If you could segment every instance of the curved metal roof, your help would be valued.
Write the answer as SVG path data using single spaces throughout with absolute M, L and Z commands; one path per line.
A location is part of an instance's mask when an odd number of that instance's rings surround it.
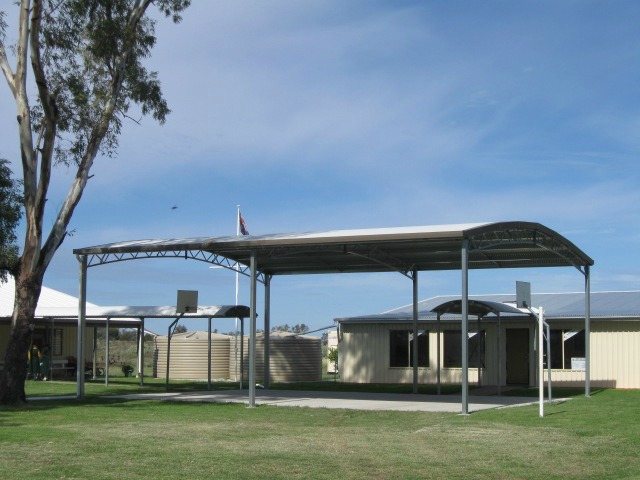
M 259 271 L 267 275 L 397 271 L 406 274 L 414 270 L 453 270 L 461 268 L 461 248 L 465 239 L 469 245 L 469 269 L 573 266 L 579 269 L 594 264 L 593 260 L 562 235 L 538 223 L 524 222 L 498 222 L 446 225 L 333 231 L 322 232 L 229 237 L 207 237 L 178 239 L 129 241 L 76 249 L 75 254 L 88 256 L 88 266 L 134 259 L 175 256 L 222 264 L 218 256 L 249 266 L 252 251 L 257 253 Z

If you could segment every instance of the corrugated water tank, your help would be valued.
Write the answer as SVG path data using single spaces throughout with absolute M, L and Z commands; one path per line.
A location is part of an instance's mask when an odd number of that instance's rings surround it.
M 171 341 L 169 379 L 208 380 L 208 332 L 200 331 L 179 333 L 173 335 Z M 211 379 L 229 379 L 230 341 L 231 337 L 227 335 L 211 333 Z M 167 348 L 167 336 L 158 336 L 155 341 L 154 364 L 153 372 L 155 377 L 166 378 Z
M 272 381 L 281 382 L 308 381 L 322 381 L 322 359 L 321 338 L 312 336 L 295 334 L 288 332 L 271 332 L 270 337 L 270 373 Z M 256 381 L 262 384 L 264 377 L 264 333 L 259 333 L 256 339 Z M 231 336 L 229 366 L 230 366 L 229 377 L 235 379 L 235 360 L 236 356 L 234 338 Z M 248 337 L 244 338 L 244 370 L 245 380 L 248 380 L 248 367 L 249 363 L 248 350 Z M 240 348 L 238 344 L 238 360 L 240 357 Z

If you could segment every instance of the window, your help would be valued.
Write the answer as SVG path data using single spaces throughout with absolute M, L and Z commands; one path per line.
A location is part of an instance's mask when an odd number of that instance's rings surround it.
M 53 355 L 58 355 L 56 356 L 62 355 L 62 347 L 63 329 L 59 328 L 53 329 L 52 342 L 52 349 Z
M 38 346 L 42 350 L 45 346 L 48 347 L 50 354 L 58 356 L 62 354 L 62 348 L 63 328 L 53 328 L 48 327 L 44 328 L 35 328 L 32 337 L 32 343 Z
M 551 361 L 551 369 L 573 369 L 576 363 L 573 359 L 581 359 L 585 357 L 585 335 L 584 330 L 577 330 L 559 329 L 550 331 Z M 547 364 L 547 341 L 544 342 L 545 362 L 545 368 Z M 582 369 L 579 365 L 576 369 Z
M 413 367 L 413 330 L 390 330 L 390 367 Z M 428 330 L 418 330 L 418 367 L 429 367 Z
M 443 354 L 444 358 L 443 363 L 444 368 L 462 368 L 461 339 L 461 331 L 457 330 L 445 330 L 443 333 Z M 478 366 L 485 367 L 485 330 L 478 332 L 469 332 L 468 347 L 468 361 L 469 367 L 477 368 Z

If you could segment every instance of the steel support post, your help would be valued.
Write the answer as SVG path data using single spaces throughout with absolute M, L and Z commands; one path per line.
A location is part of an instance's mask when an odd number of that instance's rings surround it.
M 550 332 L 550 328 L 549 324 L 545 322 L 546 330 L 547 359 L 547 372 L 548 398 L 548 402 L 551 403 L 552 399 L 552 380 L 551 371 L 552 373 L 551 364 L 551 345 Z
M 208 390 L 211 390 L 211 356 L 212 352 L 211 343 L 211 317 L 208 317 Z
M 461 254 L 461 269 L 462 273 L 461 284 L 461 296 L 462 300 L 461 305 L 462 314 L 461 323 L 461 336 L 462 376 L 461 382 L 462 386 L 461 399 L 461 412 L 464 416 L 468 414 L 468 240 L 464 239 L 462 243 Z
M 436 363 L 437 373 L 436 371 L 437 379 L 437 394 L 440 395 L 441 393 L 441 324 L 440 322 L 441 318 L 441 314 L 437 312 L 437 320 L 436 335 L 437 343 L 437 358 Z
M 414 269 L 412 277 L 413 292 L 412 296 L 413 300 L 413 338 L 412 342 L 413 348 L 412 356 L 413 372 L 413 393 L 418 394 L 418 320 L 418 271 Z
M 482 356 L 482 348 L 481 325 L 481 317 L 479 314 L 477 317 L 477 347 L 477 368 L 478 386 L 482 386 L 482 362 L 481 364 Z
M 97 326 L 94 326 L 93 330 L 93 334 L 92 359 L 92 379 L 96 380 L 97 374 Z M 51 342 L 50 345 L 52 344 Z
M 538 316 L 538 371 L 539 405 L 539 416 L 544 418 L 544 373 L 543 358 L 544 338 L 543 340 L 544 332 L 543 326 L 544 324 L 544 310 L 540 306 Z
M 500 396 L 501 394 L 501 373 L 502 369 L 501 362 L 501 321 L 500 312 L 497 312 L 497 346 L 496 350 L 497 360 L 497 395 Z
M 109 334 L 110 326 L 110 317 L 107 317 L 106 320 L 105 351 L 105 386 L 109 386 L 109 376 L 110 354 L 110 338 Z
M 265 281 L 264 286 L 265 287 L 264 322 L 265 337 L 264 344 L 264 385 L 265 389 L 269 389 L 270 385 L 270 293 L 271 275 L 265 275 L 264 277 Z
M 240 321 L 240 368 L 239 385 L 239 389 L 242 390 L 244 382 L 244 317 Z
M 175 330 L 175 327 L 183 314 L 179 314 L 179 316 L 168 326 L 167 337 L 167 351 L 166 372 L 165 387 L 167 391 L 169 390 L 170 374 L 170 354 L 171 348 L 172 330 Z
M 142 339 L 140 342 L 140 386 L 144 385 L 144 318 L 140 318 L 140 328 L 142 332 Z
M 590 325 L 590 313 L 591 309 L 590 300 L 590 268 L 587 264 L 585 267 L 585 396 L 590 398 Z
M 85 365 L 84 350 L 85 327 L 86 321 L 86 302 L 87 280 L 87 257 L 82 255 L 79 259 L 80 263 L 79 299 L 79 307 L 77 333 L 77 361 L 76 365 L 77 387 L 76 395 L 78 399 L 84 397 L 84 387 L 85 383 L 84 370 Z
M 253 250 L 251 253 L 250 267 L 251 271 L 250 278 L 250 327 L 249 350 L 249 408 L 255 408 L 256 383 L 255 368 L 256 361 L 256 316 L 257 264 L 257 253 Z
M 138 360 L 139 364 L 139 370 L 140 386 L 144 386 L 144 373 L 145 375 L 144 366 L 144 362 L 145 358 L 144 353 L 144 347 L 145 325 L 145 320 L 142 316 L 140 326 L 140 331 L 139 356 Z

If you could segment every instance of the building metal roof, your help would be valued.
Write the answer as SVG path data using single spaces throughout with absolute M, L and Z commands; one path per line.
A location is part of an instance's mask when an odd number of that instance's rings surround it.
M 295 274 L 398 271 L 406 274 L 415 270 L 449 270 L 461 268 L 461 248 L 465 239 L 469 244 L 469 269 L 573 266 L 580 269 L 594 264 L 593 260 L 562 235 L 538 223 L 524 222 L 499 222 L 409 227 L 330 231 L 325 232 L 224 237 L 206 237 L 179 239 L 128 241 L 76 249 L 74 254 L 87 256 L 89 266 L 135 259 L 173 256 L 191 258 L 234 268 L 234 264 L 225 264 L 218 256 L 249 266 L 252 253 L 257 253 L 258 269 L 262 274 L 274 275 Z
M 87 323 L 92 325 L 97 323 L 103 324 L 106 318 L 110 318 L 115 326 L 137 326 L 142 318 L 176 318 L 180 316 L 184 318 L 248 318 L 250 312 L 249 307 L 241 305 L 205 306 L 200 306 L 196 312 L 178 314 L 175 306 L 100 306 L 87 302 L 86 313 Z M 78 298 L 43 286 L 36 310 L 36 319 L 54 319 L 58 322 L 77 323 L 78 313 Z M 0 284 L 0 321 L 7 321 L 12 317 L 15 287 L 13 278 L 9 277 L 8 282 Z
M 591 319 L 632 320 L 640 320 L 640 291 L 614 291 L 612 292 L 591 292 Z M 532 294 L 532 308 L 543 307 L 545 311 L 545 318 L 549 320 L 584 319 L 585 293 L 581 293 L 546 293 Z M 347 324 L 352 323 L 369 323 L 410 322 L 412 318 L 412 305 L 407 305 L 384 313 L 352 317 L 336 318 L 336 322 Z M 459 296 L 452 295 L 434 297 L 418 302 L 418 315 L 420 321 L 430 321 L 436 319 L 436 314 L 433 309 L 448 302 L 459 301 Z M 515 294 L 492 294 L 488 295 L 469 295 L 470 314 L 472 301 L 479 301 L 509 304 L 515 308 Z M 442 319 L 458 319 L 460 315 L 443 315 Z M 510 316 L 507 312 L 504 316 Z
M 50 288 L 43 286 L 40 295 L 36 312 L 36 316 L 42 316 L 42 309 L 59 308 L 73 309 L 77 318 L 78 312 L 78 298 Z M 7 282 L 0 282 L 0 317 L 12 317 L 15 295 L 15 282 L 13 276 L 8 276 Z M 97 305 L 87 302 L 87 308 L 97 307 Z

